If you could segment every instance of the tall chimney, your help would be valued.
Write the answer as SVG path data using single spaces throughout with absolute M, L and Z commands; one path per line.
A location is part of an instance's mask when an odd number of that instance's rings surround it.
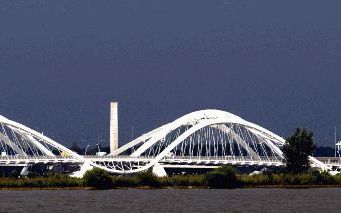
M 111 102 L 110 107 L 110 153 L 112 153 L 116 150 L 118 149 L 118 102 Z

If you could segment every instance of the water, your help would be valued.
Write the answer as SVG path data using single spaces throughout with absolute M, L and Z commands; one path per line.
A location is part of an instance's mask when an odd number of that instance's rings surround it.
M 90 190 L 32 190 L 22 191 L 0 190 L 0 212 L 93 212 L 97 213 L 102 212 L 324 212 L 341 212 L 341 188 L 318 188 L 316 189 L 245 189 L 223 190 L 197 190 L 199 189 L 185 190 L 166 189 L 160 190 L 108 190 L 104 191 Z

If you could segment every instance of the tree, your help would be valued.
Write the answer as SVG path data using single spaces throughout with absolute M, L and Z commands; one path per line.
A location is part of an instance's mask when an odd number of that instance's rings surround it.
M 287 139 L 284 145 L 283 149 L 284 159 L 284 163 L 286 164 L 286 168 L 288 172 L 293 173 L 303 173 L 309 170 L 310 168 L 309 156 L 312 155 L 314 149 L 313 134 L 312 132 L 308 131 L 305 129 L 297 128 L 295 133 Z

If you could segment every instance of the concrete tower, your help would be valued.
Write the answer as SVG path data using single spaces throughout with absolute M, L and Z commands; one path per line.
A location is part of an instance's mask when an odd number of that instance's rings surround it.
M 111 102 L 110 107 L 110 153 L 112 153 L 116 150 L 118 149 L 118 102 Z

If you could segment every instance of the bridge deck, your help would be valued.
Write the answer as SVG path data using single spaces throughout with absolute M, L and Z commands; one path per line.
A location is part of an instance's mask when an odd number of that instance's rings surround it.
M 30 156 L 0 156 L 0 165 L 20 165 L 41 163 L 45 164 L 66 163 L 82 163 L 87 160 L 98 163 L 103 162 L 140 162 L 147 163 L 153 160 L 153 157 L 134 157 L 122 155 L 118 156 L 97 156 L 89 155 L 83 156 L 85 160 L 74 159 L 76 158 L 65 156 L 55 156 L 51 157 L 43 156 L 36 157 Z M 283 164 L 281 161 L 275 158 L 263 158 L 241 157 L 218 157 L 192 157 L 170 156 L 171 157 L 166 157 L 159 161 L 161 164 L 184 165 L 198 164 L 209 165 L 238 164 L 243 165 L 267 165 L 282 166 Z
M 330 166 L 334 166 L 341 167 L 341 158 L 339 157 L 314 157 L 318 160 L 324 163 L 325 165 Z

